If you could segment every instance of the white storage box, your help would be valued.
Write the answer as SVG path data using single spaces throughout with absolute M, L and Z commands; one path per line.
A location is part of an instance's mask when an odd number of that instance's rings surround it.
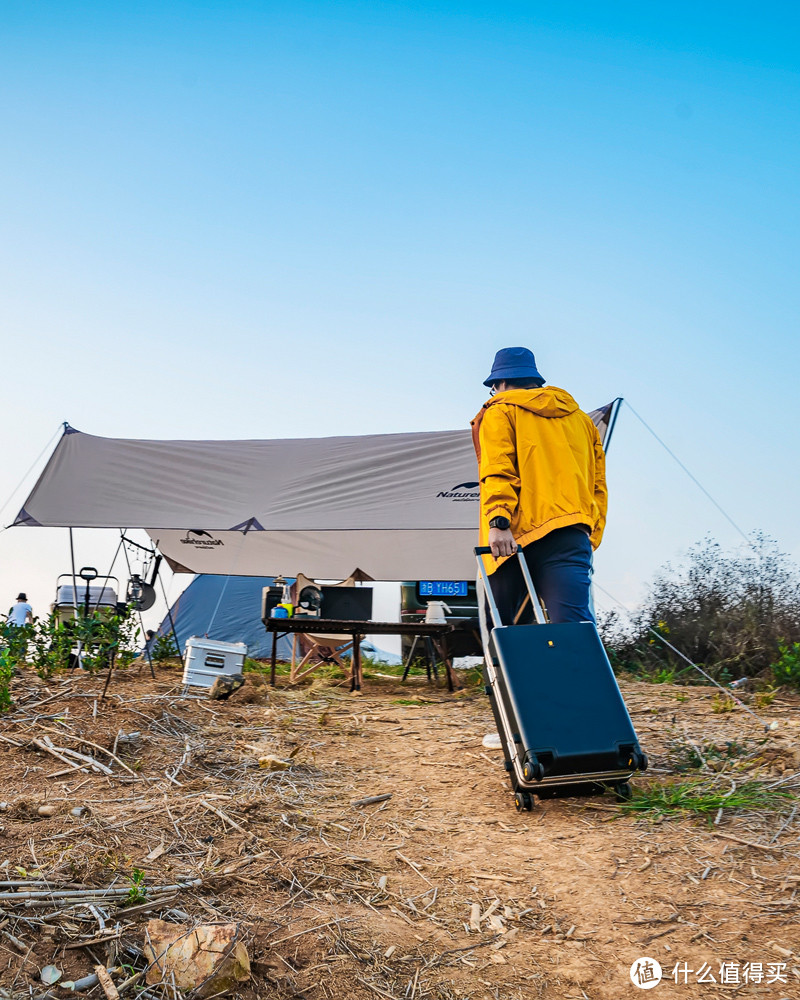
M 118 601 L 116 591 L 110 586 L 89 586 L 89 604 L 90 610 L 96 607 L 110 607 L 115 608 Z M 75 603 L 75 589 L 72 584 L 57 586 L 56 606 L 65 607 L 73 608 Z M 86 584 L 79 583 L 77 587 L 77 604 L 79 608 L 85 607 L 86 599 Z
M 89 615 L 98 614 L 102 616 L 107 616 L 116 612 L 117 604 L 117 593 L 111 586 L 89 586 L 89 602 L 88 611 Z M 52 608 L 58 622 L 62 623 L 72 621 L 75 616 L 75 590 L 71 584 L 58 586 L 56 600 Z M 77 588 L 77 606 L 79 617 L 86 612 L 86 585 L 79 582 Z
M 185 685 L 210 688 L 218 677 L 234 675 L 242 672 L 247 651 L 247 646 L 244 642 L 232 643 L 193 636 L 187 639 L 185 646 L 185 665 L 183 679 Z

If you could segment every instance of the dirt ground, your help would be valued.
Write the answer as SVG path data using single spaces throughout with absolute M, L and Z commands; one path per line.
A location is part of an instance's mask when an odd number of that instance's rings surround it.
M 751 779 L 791 793 L 774 808 L 669 817 L 627 811 L 611 797 L 540 802 L 532 813 L 516 813 L 499 752 L 482 748 L 482 736 L 493 729 L 488 701 L 478 687 L 451 694 L 418 678 L 407 684 L 372 676 L 359 696 L 327 679 L 299 688 L 268 688 L 256 674 L 227 702 L 182 695 L 179 669 L 161 667 L 155 680 L 133 671 L 116 673 L 105 701 L 100 698 L 103 678 L 76 674 L 43 682 L 27 671 L 14 680 L 15 709 L 0 718 L 0 996 L 67 998 L 67 990 L 42 986 L 39 970 L 50 963 L 75 981 L 99 964 L 124 969 L 116 984 L 142 965 L 141 949 L 146 921 L 241 922 L 252 962 L 252 980 L 242 988 L 241 997 L 375 999 L 614 1000 L 641 995 L 628 976 L 633 962 L 646 956 L 660 962 L 664 977 L 654 995 L 667 998 L 721 996 L 800 998 L 800 930 L 798 926 L 800 833 L 795 796 L 800 782 L 797 700 L 779 698 L 759 712 L 779 727 L 768 735 L 742 710 L 720 713 L 710 690 L 624 682 L 621 687 L 652 769 L 635 780 L 641 789 L 699 775 L 727 790 Z M 26 899 L 18 893 L 37 888 L 95 892 L 93 899 Z M 111 772 L 94 773 L 66 750 L 82 753 Z M 141 983 L 129 989 L 147 998 L 169 996 L 163 985 L 141 991 Z M 377 804 L 357 805 L 358 799 L 391 795 Z M 102 894 L 120 888 L 116 901 Z

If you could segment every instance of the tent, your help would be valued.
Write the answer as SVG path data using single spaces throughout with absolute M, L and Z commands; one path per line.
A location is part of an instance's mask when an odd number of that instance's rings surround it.
M 272 637 L 268 635 L 260 618 L 261 610 L 262 588 L 273 585 L 274 577 L 231 577 L 208 575 L 201 575 L 196 577 L 176 600 L 170 610 L 179 646 L 182 650 L 188 637 L 209 635 L 216 640 L 247 643 L 249 657 L 265 658 L 271 655 Z M 291 658 L 291 639 L 282 636 L 278 643 L 278 657 L 283 660 Z M 158 629 L 158 635 L 172 635 L 172 625 L 168 614 Z
M 267 633 L 261 618 L 262 588 L 273 585 L 274 577 L 231 577 L 202 574 L 196 577 L 177 599 L 157 630 L 159 635 L 171 635 L 174 630 L 182 650 L 188 637 L 208 635 L 215 640 L 247 643 L 249 658 L 264 659 L 271 656 L 272 636 Z M 368 640 L 361 643 L 362 654 L 376 661 L 393 664 L 400 663 L 400 657 L 384 650 Z M 283 634 L 278 640 L 277 655 L 279 660 L 290 661 L 292 653 L 292 638 Z
M 437 579 L 473 579 L 475 571 L 472 549 L 477 542 L 478 500 L 477 466 L 469 430 L 304 439 L 219 441 L 167 441 L 106 438 L 83 433 L 65 424 L 64 433 L 16 519 L 14 525 L 145 529 L 175 572 L 244 576 L 305 574 L 316 579 L 340 579 L 356 565 L 374 580 Z M 603 439 L 613 424 L 619 400 L 590 413 Z

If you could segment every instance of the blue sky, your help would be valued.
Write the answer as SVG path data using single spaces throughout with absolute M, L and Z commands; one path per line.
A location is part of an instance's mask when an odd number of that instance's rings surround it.
M 574 3 L 233 3 L 0 3 L 0 106 L 2 110 L 0 296 L 5 347 L 2 503 L 63 419 L 90 432 L 131 437 L 276 437 L 448 428 L 465 425 L 484 399 L 481 384 L 496 348 L 517 344 L 531 346 L 548 381 L 568 388 L 585 408 L 625 395 L 746 530 L 763 529 L 800 558 L 797 500 L 800 485 L 792 410 L 798 363 L 798 11 L 785 5 Z M 732 545 L 738 537 L 629 415 L 622 415 L 608 461 L 612 502 L 607 539 L 597 556 L 598 580 L 632 603 L 654 570 L 708 532 Z M 26 587 L 41 605 L 66 567 L 63 533 L 14 531 L 0 534 L 0 594 Z M 99 561 L 111 542 L 84 538 L 84 561 Z

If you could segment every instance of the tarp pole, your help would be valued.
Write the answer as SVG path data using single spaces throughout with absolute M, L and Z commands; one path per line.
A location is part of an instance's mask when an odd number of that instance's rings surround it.
M 79 617 L 79 614 L 77 600 L 77 579 L 74 553 L 73 530 L 71 526 L 68 530 L 69 532 L 70 553 L 71 561 L 71 572 L 73 583 L 73 601 L 74 617 L 76 621 Z
M 611 416 L 603 445 L 603 451 L 607 454 L 608 448 L 623 400 L 622 396 L 613 401 L 612 405 L 614 408 Z
M 79 619 L 79 615 L 77 599 L 77 580 L 74 551 L 73 532 L 72 526 L 69 530 L 71 569 L 73 584 L 73 600 L 74 620 L 77 625 Z M 81 664 L 82 648 L 82 641 L 79 637 L 77 645 L 76 667 Z

